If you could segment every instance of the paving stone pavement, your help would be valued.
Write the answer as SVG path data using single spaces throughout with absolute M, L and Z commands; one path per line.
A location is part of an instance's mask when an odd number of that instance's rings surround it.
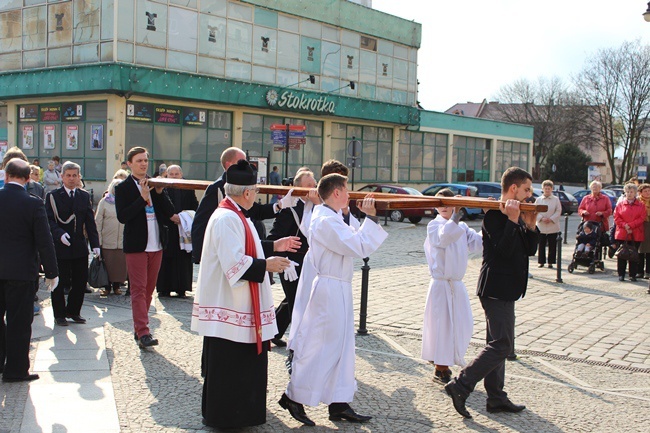
M 240 430 L 248 432 L 304 431 L 383 432 L 477 431 L 487 432 L 646 432 L 650 421 L 650 297 L 647 293 L 648 281 L 619 283 L 615 276 L 615 261 L 605 260 L 606 271 L 589 275 L 583 267 L 570 274 L 565 269 L 573 249 L 573 239 L 563 247 L 564 265 L 561 284 L 556 282 L 555 270 L 536 267 L 536 258 L 532 258 L 529 288 L 525 298 L 517 302 L 516 345 L 520 360 L 507 363 L 506 389 L 514 402 L 526 404 L 528 409 L 518 414 L 488 414 L 485 410 L 485 393 L 480 383 L 467 404 L 475 419 L 466 421 L 455 412 L 442 387 L 432 382 L 433 366 L 419 359 L 422 317 L 429 278 L 422 247 L 426 233 L 425 219 L 422 224 L 389 223 L 387 241 L 371 258 L 367 327 L 369 334 L 356 337 L 356 374 L 359 387 L 353 407 L 361 413 L 375 416 L 371 422 L 362 425 L 328 421 L 326 405 L 305 409 L 317 425 L 314 429 L 303 427 L 276 403 L 289 380 L 284 365 L 286 350 L 274 347 L 270 355 L 266 425 Z M 175 432 L 214 431 L 201 425 L 200 407 L 202 382 L 200 375 L 201 339 L 189 330 L 192 299 L 156 298 L 151 323 L 153 333 L 162 343 L 154 349 L 140 350 L 133 340 L 129 300 L 121 295 L 101 298 L 95 293 L 86 297 L 85 308 L 93 326 L 103 323 L 104 353 L 100 353 L 108 363 L 112 383 L 114 399 L 106 402 L 106 409 L 116 411 L 121 432 Z M 31 384 L 0 384 L 0 432 L 24 432 L 33 399 Z M 471 359 L 482 346 L 485 330 L 482 311 L 474 293 L 481 259 L 472 258 L 466 278 L 475 319 L 474 337 L 466 358 Z M 102 431 L 99 425 L 61 425 L 51 431 Z M 358 316 L 361 271 L 354 272 L 355 312 Z M 45 344 L 52 336 L 45 333 L 34 338 L 34 349 Z M 279 281 L 273 286 L 277 304 L 282 297 Z M 570 218 L 570 233 L 574 232 L 578 219 Z M 84 328 L 71 326 L 69 332 L 82 333 Z M 479 228 L 480 220 L 469 224 Z M 363 264 L 357 260 L 356 270 Z

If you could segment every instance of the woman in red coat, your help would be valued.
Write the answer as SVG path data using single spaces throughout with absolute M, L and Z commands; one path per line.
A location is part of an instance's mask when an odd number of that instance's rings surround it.
M 629 183 L 624 186 L 625 195 L 625 199 L 620 201 L 617 205 L 614 214 L 614 218 L 616 226 L 615 238 L 620 244 L 627 240 L 631 240 L 637 248 L 644 239 L 644 234 L 643 223 L 646 217 L 646 212 L 645 205 L 636 198 L 638 189 L 635 184 Z M 628 261 L 618 258 L 618 271 L 619 281 L 624 281 Z M 630 281 L 636 282 L 637 269 L 638 263 L 634 261 L 629 261 L 629 269 Z

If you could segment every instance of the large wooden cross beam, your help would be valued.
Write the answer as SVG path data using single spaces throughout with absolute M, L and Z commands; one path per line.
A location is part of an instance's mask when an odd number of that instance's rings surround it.
M 474 197 L 434 197 L 403 194 L 373 193 L 376 200 L 376 208 L 380 210 L 407 209 L 431 209 L 436 207 L 445 206 L 491 209 L 499 209 L 501 201 Z M 148 183 L 152 186 L 157 187 L 196 190 L 204 190 L 214 182 L 208 181 L 162 178 L 151 178 Z M 290 187 L 271 185 L 257 185 L 261 194 L 272 194 L 285 195 L 292 189 L 292 196 L 301 197 L 307 196 L 310 188 Z M 547 205 L 538 205 L 530 203 L 522 203 L 520 207 L 523 212 L 544 212 L 548 210 Z M 349 191 L 350 200 L 361 200 L 367 196 L 368 192 Z

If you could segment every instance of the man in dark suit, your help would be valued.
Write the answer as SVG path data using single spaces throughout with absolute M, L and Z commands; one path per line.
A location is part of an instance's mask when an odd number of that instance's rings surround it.
M 84 229 L 93 252 L 96 256 L 100 255 L 99 238 L 94 218 L 91 200 L 89 193 L 78 187 L 80 178 L 80 166 L 74 162 L 66 161 L 62 167 L 62 178 L 63 186 L 47 194 L 45 204 L 53 240 L 54 240 L 60 277 L 59 284 L 52 293 L 52 304 L 56 326 L 69 326 L 66 318 L 70 318 L 76 323 L 82 324 L 87 322 L 80 314 L 84 299 L 86 286 L 88 279 L 88 247 Z M 70 287 L 66 306 L 64 287 Z
M 142 147 L 134 147 L 127 153 L 127 162 L 132 174 L 115 187 L 115 206 L 118 220 L 124 225 L 123 248 L 127 261 L 135 338 L 141 348 L 158 345 L 158 341 L 152 336 L 148 326 L 149 320 L 148 313 L 160 268 L 162 257 L 162 251 L 167 242 L 167 232 L 164 224 L 174 215 L 173 205 L 163 188 L 149 188 L 147 171 L 149 164 L 148 150 Z
M 204 196 L 199 205 L 194 218 L 191 234 L 192 240 L 192 256 L 195 263 L 200 263 L 205 232 L 209 220 L 221 201 L 225 196 L 224 188 L 225 182 L 224 177 L 225 173 L 230 166 L 237 163 L 239 160 L 246 159 L 246 155 L 241 149 L 234 147 L 230 147 L 223 152 L 221 156 L 221 164 L 224 170 L 224 174 L 206 189 Z M 251 220 L 261 220 L 274 218 L 276 213 L 282 208 L 283 204 L 280 202 L 262 205 L 256 202 L 252 206 L 247 212 Z
M 168 230 L 169 236 L 167 248 L 163 251 L 163 258 L 157 281 L 158 297 L 169 297 L 171 292 L 176 292 L 179 298 L 186 298 L 185 291 L 192 291 L 193 265 L 191 252 L 181 249 L 180 244 L 179 226 L 183 224 L 179 215 L 184 211 L 196 211 L 198 202 L 194 191 L 169 188 L 166 191 L 173 204 L 175 213 L 165 224 Z M 167 169 L 167 177 L 173 179 L 182 179 L 184 174 L 180 165 L 170 165 Z
M 29 374 L 29 350 L 33 317 L 34 280 L 38 280 L 39 270 L 39 255 L 45 272 L 46 282 L 50 290 L 57 284 L 58 272 L 54 246 L 43 201 L 28 194 L 24 186 L 29 180 L 30 171 L 28 162 L 18 159 L 11 159 L 5 167 L 6 181 L 4 188 L 0 189 L 0 234 L 3 243 L 0 249 L 0 318 L 7 317 L 6 328 L 3 320 L 0 320 L 0 371 L 5 382 L 29 381 L 39 378 L 37 374 Z
M 307 204 L 307 197 L 298 200 L 295 207 L 282 209 L 277 215 L 267 240 L 276 240 L 288 236 L 299 236 L 301 242 L 301 246 L 297 252 L 280 254 L 301 265 L 297 268 L 298 275 L 300 273 L 305 255 L 309 247 L 306 237 L 299 228 L 303 215 L 304 208 Z M 291 317 L 299 280 L 289 281 L 285 275 L 281 275 L 281 282 L 285 296 L 283 300 L 276 309 L 276 318 L 278 329 L 278 333 L 271 341 L 276 345 L 280 347 L 285 347 L 287 343 L 282 340 L 282 337 L 291 322 Z M 305 170 L 299 172 L 294 179 L 295 187 L 316 188 L 316 182 L 311 171 Z M 316 194 L 316 199 L 320 204 L 320 200 Z
M 514 340 L 515 310 L 514 303 L 525 295 L 528 279 L 529 257 L 534 255 L 537 249 L 538 235 L 536 228 L 536 214 L 532 212 L 520 212 L 520 204 L 532 195 L 532 178 L 529 173 L 519 167 L 510 167 L 504 173 L 501 180 L 502 192 L 500 210 L 490 210 L 485 214 L 482 231 L 483 237 L 483 261 L 478 282 L 477 293 L 485 313 L 487 325 L 486 346 L 460 373 L 457 379 L 451 380 L 445 387 L 447 393 L 451 396 L 454 407 L 460 414 L 467 418 L 472 418 L 465 406 L 465 401 L 480 380 L 484 380 L 487 397 L 486 410 L 491 413 L 502 412 L 520 412 L 526 407 L 512 403 L 504 390 L 505 370 L 505 360 L 512 351 Z

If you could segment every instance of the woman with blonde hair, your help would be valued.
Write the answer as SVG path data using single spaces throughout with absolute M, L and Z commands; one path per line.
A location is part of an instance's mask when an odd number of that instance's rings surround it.
M 126 257 L 123 251 L 123 235 L 124 225 L 119 222 L 117 218 L 115 206 L 115 186 L 123 181 L 120 179 L 115 179 L 109 184 L 108 193 L 99 201 L 95 217 L 102 252 L 101 255 L 104 259 L 109 279 L 110 285 L 99 293 L 103 296 L 107 296 L 113 290 L 116 295 L 121 295 L 120 285 L 124 283 L 127 278 Z

